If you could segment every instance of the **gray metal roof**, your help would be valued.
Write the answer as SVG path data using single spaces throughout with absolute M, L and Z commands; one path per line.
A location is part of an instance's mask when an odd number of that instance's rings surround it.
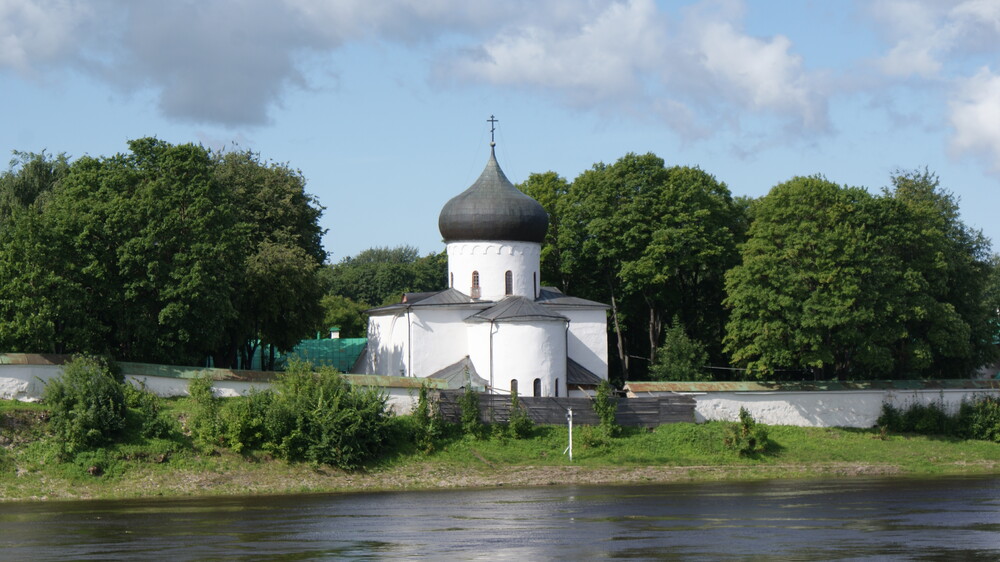
M 545 321 L 569 321 L 565 316 L 551 311 L 526 298 L 519 296 L 510 296 L 491 307 L 469 317 L 466 321 L 530 321 L 534 320 Z
M 469 240 L 502 240 L 536 242 L 540 243 L 544 241 L 548 225 L 548 215 L 540 203 L 517 189 L 505 176 L 495 158 L 495 150 L 491 147 L 490 159 L 480 177 L 467 189 L 447 202 L 439 215 L 439 229 L 446 242 Z
M 488 308 L 493 304 L 488 301 L 477 301 L 453 288 L 441 291 L 428 293 L 404 293 L 403 302 L 373 308 L 365 311 L 368 315 L 384 315 L 413 308 L 456 305 L 469 305 L 475 308 Z
M 442 380 L 447 381 L 448 388 L 463 388 L 471 384 L 472 388 L 477 389 L 483 389 L 488 386 L 488 382 L 479 375 L 469 356 L 465 356 L 464 358 L 453 364 L 445 367 L 428 376 L 429 379 Z
M 567 384 L 578 386 L 595 386 L 600 384 L 603 380 L 597 375 L 587 369 L 571 358 L 567 358 Z
M 536 302 L 540 304 L 570 307 L 591 308 L 602 308 L 606 309 L 610 308 L 608 305 L 594 301 L 566 295 L 554 287 L 542 287 L 539 292 L 539 296 Z

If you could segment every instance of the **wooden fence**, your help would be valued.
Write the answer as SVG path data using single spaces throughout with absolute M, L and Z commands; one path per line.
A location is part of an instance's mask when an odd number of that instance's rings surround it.
M 636 398 L 616 398 L 617 405 L 616 420 L 620 426 L 655 427 L 662 424 L 680 422 L 694 422 L 695 400 L 689 396 L 674 394 L 665 396 Z M 600 420 L 594 410 L 593 398 L 535 397 L 519 397 L 520 404 L 534 422 L 541 424 L 565 424 L 568 409 L 573 408 L 574 424 L 598 425 Z M 507 423 L 510 412 L 510 397 L 505 395 L 495 395 L 479 393 L 480 419 L 486 423 Z M 461 418 L 460 398 L 463 391 L 441 391 L 437 398 L 440 411 L 446 421 L 457 423 Z

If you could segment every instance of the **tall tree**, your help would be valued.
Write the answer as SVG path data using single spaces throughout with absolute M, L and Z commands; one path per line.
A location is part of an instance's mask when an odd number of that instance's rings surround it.
M 562 260 L 561 249 L 559 242 L 560 223 L 562 218 L 559 206 L 569 191 L 570 183 L 564 178 L 554 172 L 550 171 L 542 173 L 531 173 L 526 181 L 515 186 L 520 190 L 533 198 L 541 204 L 548 214 L 549 218 L 548 228 L 541 252 L 541 279 L 543 284 L 553 284 L 557 286 L 564 292 L 569 292 L 569 281 L 561 267 Z
M 942 189 L 937 175 L 924 171 L 898 171 L 892 178 L 892 189 L 884 190 L 884 197 L 899 205 L 897 209 L 898 220 L 892 223 L 892 249 L 899 257 L 904 269 L 903 277 L 911 289 L 905 304 L 907 337 L 899 342 L 895 349 L 896 366 L 893 375 L 899 378 L 968 376 L 977 368 L 995 358 L 991 322 L 996 313 L 988 301 L 992 257 L 989 242 L 980 232 L 970 229 L 960 220 L 958 203 L 950 193 Z
M 398 302 L 403 292 L 439 291 L 446 288 L 447 258 L 444 252 L 420 257 L 418 248 L 404 245 L 392 248 L 378 247 L 365 250 L 354 256 L 347 257 L 336 264 L 329 266 L 324 274 L 327 286 L 327 294 L 338 295 L 369 306 L 377 306 Z
M 225 366 L 247 365 L 260 348 L 268 351 L 262 365 L 266 368 L 273 367 L 274 351 L 287 351 L 312 332 L 324 315 L 320 302 L 324 290 L 320 270 L 326 255 L 321 242 L 323 232 L 318 222 L 324 209 L 305 190 L 305 180 L 301 173 L 285 164 L 262 161 L 259 154 L 247 150 L 213 154 L 213 179 L 231 196 L 238 222 L 240 249 L 230 258 L 241 264 L 239 289 L 234 296 L 235 315 L 224 331 L 224 339 L 213 355 L 216 365 Z
M 957 207 L 948 195 L 940 192 L 935 178 L 925 172 L 894 177 L 895 189 L 877 197 L 860 188 L 840 187 L 820 177 L 796 178 L 777 186 L 753 207 L 753 222 L 742 254 L 743 262 L 727 274 L 727 305 L 733 308 L 725 342 L 735 361 L 752 369 L 760 377 L 782 376 L 784 370 L 808 370 L 814 378 L 916 378 L 934 376 L 966 376 L 992 356 L 986 289 L 989 276 L 988 246 L 979 234 L 971 232 L 958 220 Z
M 662 339 L 663 319 L 677 315 L 696 338 L 708 342 L 717 341 L 726 315 L 721 306 L 724 271 L 737 261 L 736 245 L 742 236 L 741 207 L 734 202 L 726 186 L 699 169 L 683 167 L 665 168 L 663 160 L 652 154 L 640 155 L 628 154 L 612 165 L 598 164 L 578 177 L 556 207 L 561 219 L 558 241 L 562 269 L 572 293 L 611 304 L 611 327 L 618 360 L 618 375 L 622 380 L 644 375 L 654 361 Z M 632 357 L 646 359 L 642 366 L 632 366 Z M 721 358 L 721 349 L 715 345 L 714 358 Z

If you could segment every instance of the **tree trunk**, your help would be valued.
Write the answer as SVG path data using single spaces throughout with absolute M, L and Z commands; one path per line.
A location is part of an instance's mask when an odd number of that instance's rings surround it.
M 661 316 L 647 298 L 647 304 L 649 307 L 649 321 L 648 332 L 650 348 L 649 357 L 650 368 L 655 362 L 659 338 L 662 330 L 662 323 Z
M 624 346 L 623 338 L 620 325 L 617 306 L 617 301 L 612 291 L 611 298 L 612 319 L 617 341 L 617 349 L 622 369 L 623 379 L 625 381 L 629 380 L 629 358 L 625 351 Z

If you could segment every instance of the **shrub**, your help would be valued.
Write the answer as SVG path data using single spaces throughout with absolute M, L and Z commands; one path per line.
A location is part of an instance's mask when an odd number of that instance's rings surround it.
M 273 392 L 267 390 L 263 391 L 252 389 L 247 395 L 239 398 L 228 399 L 222 403 L 219 413 L 219 425 L 221 429 L 221 436 L 227 446 L 237 453 L 241 453 L 253 449 L 262 449 L 268 441 L 268 436 L 266 428 L 266 419 L 274 398 Z
M 711 376 L 702 371 L 702 367 L 708 363 L 708 354 L 703 343 L 689 337 L 678 317 L 675 316 L 671 325 L 666 331 L 664 344 L 657 350 L 656 360 L 650 368 L 649 377 L 654 380 L 673 381 L 705 381 L 712 380 Z
M 461 425 L 463 433 L 478 439 L 482 437 L 484 428 L 483 424 L 480 418 L 480 406 L 478 394 L 468 387 L 467 387 L 459 399 L 459 403 L 461 415 Z
M 593 407 L 600 420 L 599 428 L 608 436 L 612 437 L 620 434 L 620 426 L 616 423 L 617 402 L 613 396 L 613 389 L 609 381 L 605 380 L 599 384 L 593 404 Z
M 516 389 L 511 392 L 511 401 L 508 427 L 511 437 L 518 439 L 523 439 L 531 436 L 534 428 L 534 423 L 520 404 Z
M 389 418 L 385 395 L 376 389 L 355 389 L 334 369 L 324 367 L 315 372 L 309 363 L 293 361 L 275 383 L 276 391 L 265 421 L 265 431 L 269 438 L 265 448 L 277 456 L 292 461 L 302 460 L 336 466 L 345 469 L 353 469 L 376 456 L 388 434 Z
M 188 425 L 193 438 L 197 443 L 211 447 L 223 444 L 222 427 L 220 413 L 220 399 L 214 395 L 213 381 L 209 373 L 205 373 L 190 380 L 188 384 L 188 393 L 194 403 Z
M 51 423 L 56 436 L 60 441 L 64 453 L 71 453 L 112 441 L 126 426 L 126 403 L 124 385 L 121 375 L 113 370 L 106 361 L 92 356 L 76 356 L 65 365 L 62 376 L 47 383 L 43 395 L 43 400 L 50 409 Z
M 993 396 L 984 396 L 972 401 L 965 401 L 961 404 L 958 415 L 959 419 L 958 425 L 962 428 L 962 436 L 971 439 L 987 440 L 1000 443 L 1000 398 Z
M 961 423 L 957 416 L 949 415 L 941 403 L 922 404 L 918 403 L 912 404 L 904 410 L 887 403 L 883 403 L 881 413 L 876 423 L 887 430 L 898 433 L 914 433 L 924 435 L 956 435 L 961 433 L 960 429 Z
M 737 452 L 743 456 L 751 456 L 765 452 L 769 444 L 768 432 L 765 426 L 759 425 L 745 408 L 741 406 L 739 414 L 739 421 L 731 424 L 727 429 L 724 441 L 726 447 Z
M 163 410 L 161 399 L 147 390 L 144 383 L 140 383 L 140 387 L 136 388 L 130 384 L 123 384 L 125 402 L 128 409 L 129 426 L 135 428 L 142 437 L 153 438 L 167 437 L 175 428 L 175 420 L 169 418 Z
M 429 389 L 426 382 L 422 383 L 418 392 L 418 400 L 412 416 L 414 427 L 414 441 L 421 450 L 429 453 L 433 450 L 435 442 L 443 434 L 443 421 L 437 403 L 429 399 Z

